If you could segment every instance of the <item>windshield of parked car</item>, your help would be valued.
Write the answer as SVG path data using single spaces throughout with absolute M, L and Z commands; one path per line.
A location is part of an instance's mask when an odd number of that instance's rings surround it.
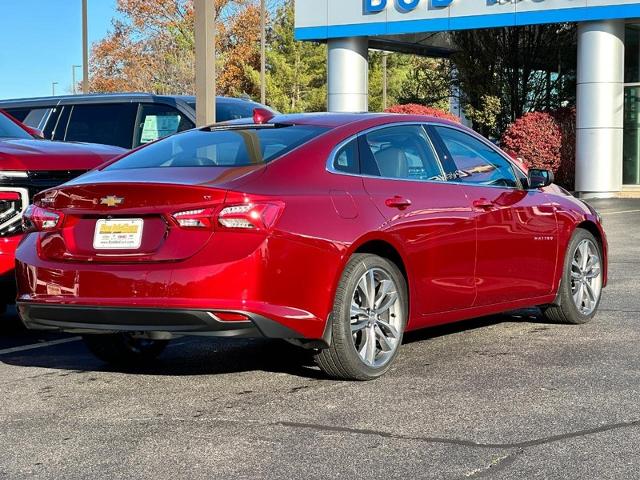
M 23 129 L 3 114 L 0 114 L 0 138 L 10 138 L 29 139 L 34 138 L 30 135 Z
M 171 136 L 135 151 L 118 161 L 106 167 L 105 170 L 166 167 L 232 167 L 266 163 L 278 158 L 319 135 L 328 129 L 323 127 L 304 125 L 284 125 L 280 126 L 264 125 L 254 126 L 193 130 Z

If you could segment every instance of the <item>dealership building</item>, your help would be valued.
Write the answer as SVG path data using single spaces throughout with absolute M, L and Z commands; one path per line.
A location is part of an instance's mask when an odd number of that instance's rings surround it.
M 368 50 L 372 48 L 425 55 L 437 54 L 438 46 L 425 42 L 435 32 L 500 27 L 510 27 L 547 23 L 576 22 L 578 26 L 577 75 L 576 191 L 585 196 L 612 196 L 640 194 L 640 0 L 296 0 L 296 39 L 326 41 L 328 45 L 328 107 L 330 111 L 366 111 L 368 107 Z

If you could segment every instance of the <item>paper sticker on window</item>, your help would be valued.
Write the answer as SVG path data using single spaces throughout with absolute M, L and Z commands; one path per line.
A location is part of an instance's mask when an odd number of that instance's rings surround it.
M 146 115 L 140 140 L 142 144 L 150 142 L 162 137 L 172 134 L 177 132 L 181 118 L 181 115 Z

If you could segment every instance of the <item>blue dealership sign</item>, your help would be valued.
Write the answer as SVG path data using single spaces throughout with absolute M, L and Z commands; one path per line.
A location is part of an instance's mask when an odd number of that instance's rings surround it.
M 391 35 L 541 24 L 552 23 L 593 21 L 613 19 L 632 19 L 640 17 L 640 0 L 295 0 L 295 35 L 298 40 L 319 40 L 357 36 Z

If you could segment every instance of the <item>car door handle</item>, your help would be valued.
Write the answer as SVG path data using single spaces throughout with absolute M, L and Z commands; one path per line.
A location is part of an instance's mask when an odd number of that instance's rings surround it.
M 480 210 L 490 210 L 495 208 L 495 203 L 485 198 L 481 198 L 473 201 L 473 207 Z
M 387 199 L 386 198 L 385 203 L 388 207 L 401 209 L 401 210 L 411 206 L 412 202 L 408 199 L 397 195 Z

